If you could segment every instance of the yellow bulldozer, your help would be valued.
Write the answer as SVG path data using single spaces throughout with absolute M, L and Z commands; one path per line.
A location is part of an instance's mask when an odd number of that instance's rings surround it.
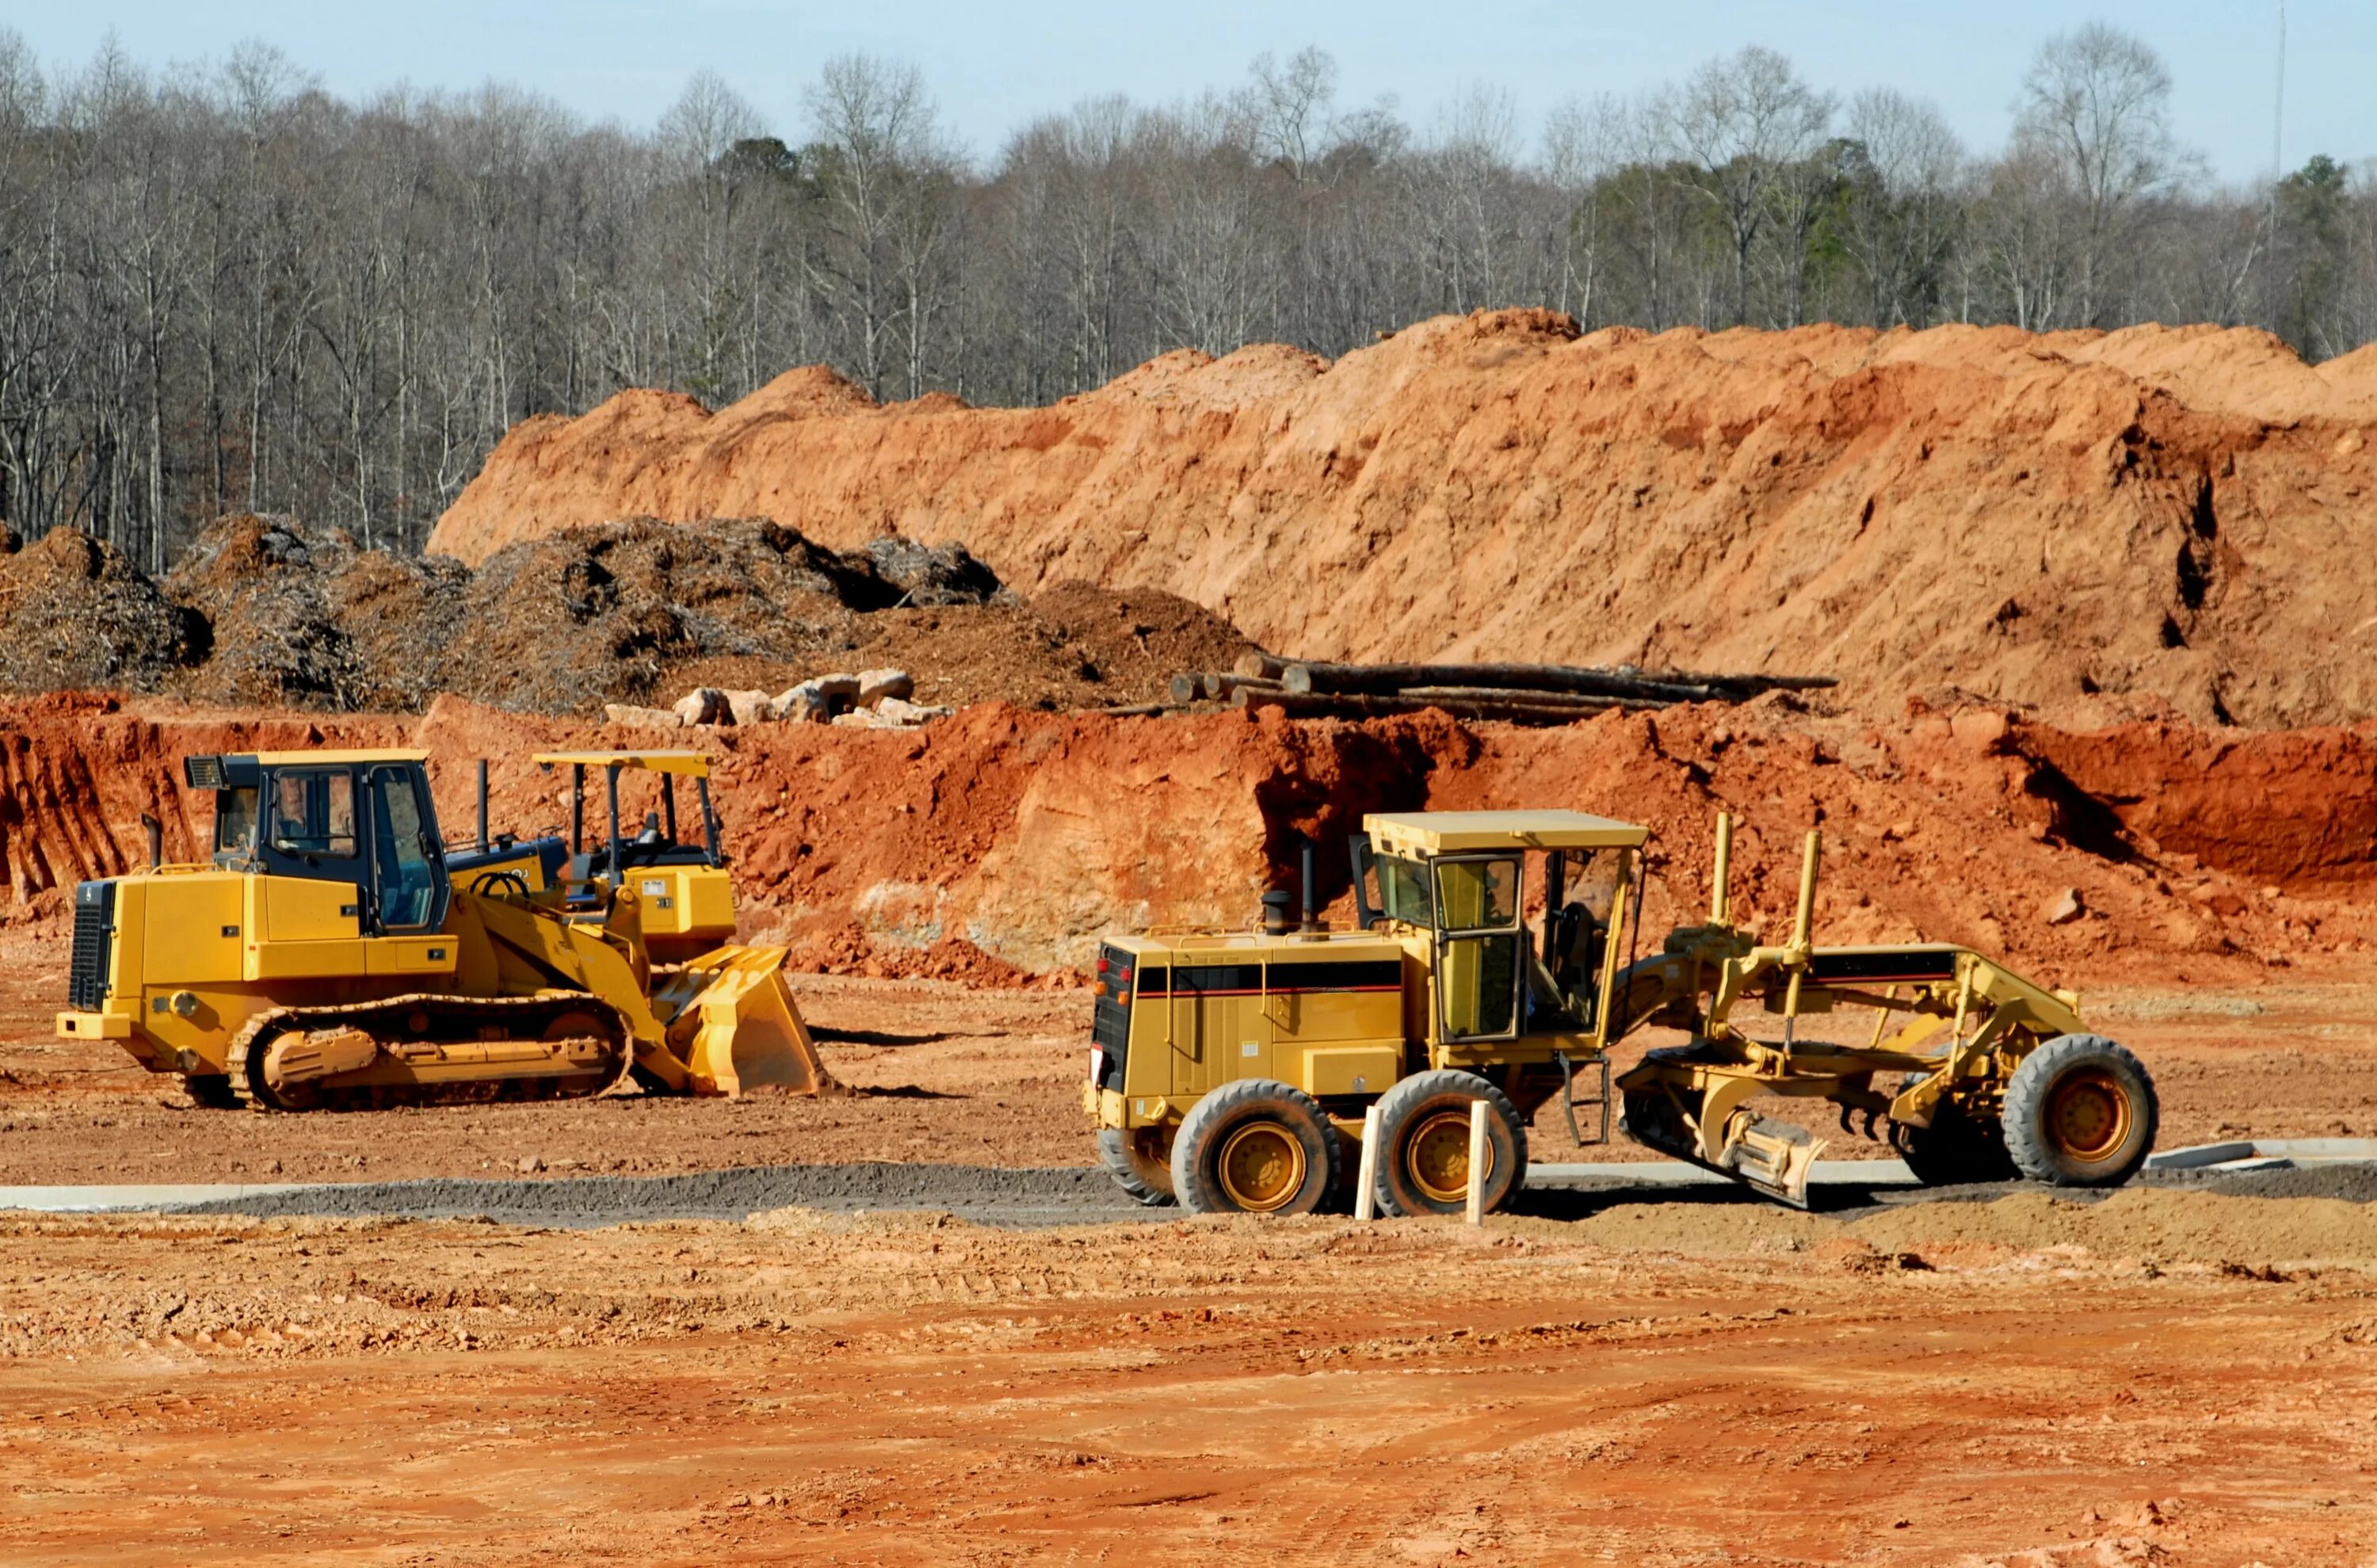
M 1803 1121 L 1762 1113 L 1762 1097 L 1828 1102 L 1845 1131 L 1886 1137 L 1921 1182 L 1950 1184 L 2025 1178 L 2060 1186 L 2097 1187 L 2126 1181 L 2151 1151 L 2159 1110 L 2150 1076 L 2133 1054 L 2083 1026 L 2076 995 L 2038 986 L 1970 949 L 1936 943 L 1819 947 L 1810 940 L 1821 840 L 1809 834 L 1793 928 L 1771 945 L 1732 923 L 1726 885 L 1732 823 L 1721 816 L 1708 919 L 1673 930 L 1652 954 L 1633 954 L 1645 829 L 1571 810 L 1372 814 L 1352 846 L 1358 929 L 1331 931 L 1313 916 L 1311 848 L 1306 845 L 1304 919 L 1290 918 L 1285 893 L 1268 894 L 1260 930 L 1161 930 L 1107 939 L 1096 961 L 1092 1050 L 1082 1104 L 1095 1121 L 1101 1163 L 1138 1201 L 1209 1212 L 1308 1213 L 1344 1194 L 1369 1110 L 1377 1110 L 1372 1202 L 1389 1215 L 1459 1212 L 1469 1193 L 1472 1106 L 1486 1105 L 1485 1207 L 1501 1207 L 1525 1179 L 1529 1122 L 1558 1095 L 1579 1143 L 1577 1083 L 1591 1071 L 1605 1140 L 1614 1099 L 1630 1139 L 1802 1207 L 1822 1142 Z M 1612 1080 L 1611 1047 L 1646 1024 L 1681 1033 Z M 1802 1024 L 1863 1008 L 1874 1017 L 1848 1039 L 1810 1037 Z M 1531 886 L 1541 889 L 1539 928 L 1527 926 Z
M 736 919 L 705 756 L 691 751 L 538 753 L 539 765 L 570 769 L 569 835 L 488 839 L 486 765 L 479 764 L 477 840 L 449 846 L 441 835 L 424 751 L 378 749 L 269 752 L 185 758 L 185 784 L 214 797 L 213 855 L 208 864 L 163 865 L 154 827 L 148 870 L 78 886 L 63 1038 L 117 1041 L 151 1071 L 179 1073 L 199 1103 L 277 1111 L 593 1095 L 630 1079 L 649 1091 L 734 1095 L 759 1084 L 814 1094 L 832 1085 L 782 974 L 782 949 L 733 945 Z M 604 779 L 608 835 L 588 842 L 588 774 Z M 622 780 L 658 797 L 637 830 L 622 819 Z M 678 781 L 692 784 L 699 834 L 680 837 Z

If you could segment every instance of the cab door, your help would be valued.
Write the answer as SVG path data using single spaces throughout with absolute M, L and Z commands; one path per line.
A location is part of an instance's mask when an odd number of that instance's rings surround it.
M 424 777 L 419 768 L 401 764 L 373 767 L 366 775 L 371 869 L 370 894 L 375 928 L 383 934 L 397 935 L 436 931 L 442 926 L 451 894 Z
M 1515 1039 L 1520 1026 L 1525 934 L 1522 921 L 1522 860 L 1513 854 L 1437 857 L 1430 866 L 1436 896 L 1435 982 L 1440 1038 L 1448 1042 Z

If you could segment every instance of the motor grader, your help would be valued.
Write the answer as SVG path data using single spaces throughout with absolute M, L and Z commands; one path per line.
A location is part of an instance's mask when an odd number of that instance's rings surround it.
M 1304 919 L 1289 921 L 1284 895 L 1268 895 L 1260 930 L 1165 930 L 1107 940 L 1098 956 L 1086 1108 L 1097 1121 L 1101 1161 L 1131 1197 L 1200 1212 L 1309 1213 L 1344 1193 L 1369 1109 L 1377 1108 L 1374 1205 L 1388 1215 L 1459 1212 L 1469 1192 L 1472 1105 L 1486 1105 L 1485 1206 L 1502 1207 L 1524 1179 L 1532 1118 L 1557 1095 L 1579 1143 L 1577 1082 L 1593 1072 L 1607 1138 L 1613 1046 L 1644 1025 L 1682 1032 L 1614 1079 L 1625 1132 L 1637 1143 L 1804 1208 L 1811 1165 L 1826 1144 L 1798 1122 L 1760 1113 L 1762 1096 L 1829 1101 L 1844 1131 L 1885 1137 L 1928 1185 L 2026 1179 L 2063 1186 L 2112 1186 L 2130 1178 L 2151 1149 L 2159 1111 L 2150 1075 L 2131 1052 L 2083 1027 L 2074 993 L 2047 989 L 1968 948 L 1939 943 L 1816 947 L 1810 938 L 1822 840 L 1808 835 L 1794 925 L 1775 944 L 1731 922 L 1727 887 L 1733 824 L 1721 816 L 1707 920 L 1673 930 L 1649 956 L 1635 952 L 1645 829 L 1571 810 L 1371 814 L 1352 846 L 1358 930 L 1330 930 L 1313 916 L 1308 844 Z M 1846 1042 L 1805 1037 L 1802 1020 L 1871 1011 L 1871 1029 Z M 1527 926 L 1531 869 L 1543 916 Z
M 78 885 L 63 1038 L 117 1041 L 150 1071 L 179 1073 L 200 1103 L 274 1111 L 594 1095 L 631 1078 L 649 1091 L 734 1095 L 761 1083 L 814 1093 L 830 1083 L 782 975 L 782 949 L 732 945 L 735 918 L 705 758 L 695 752 L 555 752 L 533 760 L 570 770 L 570 835 L 488 840 L 485 764 L 480 764 L 477 841 L 449 847 L 441 835 L 424 751 L 309 750 L 185 758 L 185 784 L 214 797 L 213 853 L 208 864 L 163 865 L 154 830 L 148 870 Z M 586 782 L 591 770 L 606 780 L 608 837 L 587 841 Z M 621 819 L 623 774 L 659 795 L 639 831 Z M 679 842 L 677 781 L 693 784 L 701 836 Z

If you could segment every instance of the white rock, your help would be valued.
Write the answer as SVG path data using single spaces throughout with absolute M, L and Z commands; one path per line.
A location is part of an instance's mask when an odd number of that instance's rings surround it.
M 818 676 L 804 684 L 812 686 L 829 697 L 849 701 L 857 700 L 860 689 L 859 676 L 839 672 Z
M 830 721 L 834 726 L 868 729 L 902 727 L 898 720 L 882 718 L 873 711 L 861 709 L 834 715 Z
M 739 689 L 723 692 L 733 724 L 740 726 L 766 723 L 771 720 L 771 699 L 768 693 L 756 689 Z
M 907 671 L 886 667 L 861 671 L 856 678 L 858 683 L 855 700 L 862 706 L 874 704 L 885 698 L 906 700 L 912 697 L 914 689 L 914 679 Z
M 950 715 L 955 710 L 945 707 L 919 705 L 896 697 L 886 697 L 876 703 L 874 711 L 879 717 L 902 725 L 919 724 L 934 719 Z
M 2047 924 L 2060 925 L 2078 919 L 2084 908 L 2078 890 L 2068 887 L 2043 910 L 2042 916 Z
M 684 722 L 676 712 L 671 710 L 615 703 L 603 705 L 605 723 L 647 727 L 668 728 L 680 727 Z
M 833 715 L 833 702 L 811 682 L 803 682 L 777 695 L 770 702 L 770 715 L 777 722 L 818 724 L 827 723 Z
M 688 693 L 672 707 L 681 724 L 688 725 L 731 724 L 734 720 L 723 692 L 712 688 L 699 688 Z

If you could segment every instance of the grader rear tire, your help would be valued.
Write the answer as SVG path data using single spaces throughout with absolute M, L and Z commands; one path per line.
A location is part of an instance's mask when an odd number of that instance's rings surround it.
M 1467 1198 L 1470 1107 L 1480 1100 L 1487 1105 L 1488 1165 L 1485 1179 L 1484 1208 L 1497 1212 L 1523 1181 L 1529 1151 L 1525 1124 L 1508 1097 L 1487 1079 L 1466 1071 L 1444 1070 L 1420 1072 L 1396 1082 L 1380 1099 L 1380 1148 L 1374 1198 L 1380 1212 L 1392 1215 L 1451 1215 L 1463 1212 Z
M 2075 1033 L 2047 1041 L 2021 1062 L 2007 1086 L 2003 1116 L 2004 1141 L 2013 1163 L 2028 1179 L 2066 1187 L 2109 1187 L 2127 1181 L 2152 1150 L 2158 1125 L 2158 1100 L 2147 1070 L 2132 1052 L 2104 1036 Z
M 1186 1115 L 1174 1139 L 1171 1177 L 1177 1202 L 1190 1214 L 1245 1212 L 1271 1215 L 1309 1215 L 1320 1208 L 1338 1181 L 1341 1143 L 1319 1104 L 1296 1087 L 1273 1080 L 1236 1080 L 1206 1094 Z
M 1168 1206 L 1176 1203 L 1173 1177 L 1169 1162 L 1154 1154 L 1155 1129 L 1100 1129 L 1096 1141 L 1101 1164 L 1121 1190 L 1140 1204 L 1151 1207 Z

